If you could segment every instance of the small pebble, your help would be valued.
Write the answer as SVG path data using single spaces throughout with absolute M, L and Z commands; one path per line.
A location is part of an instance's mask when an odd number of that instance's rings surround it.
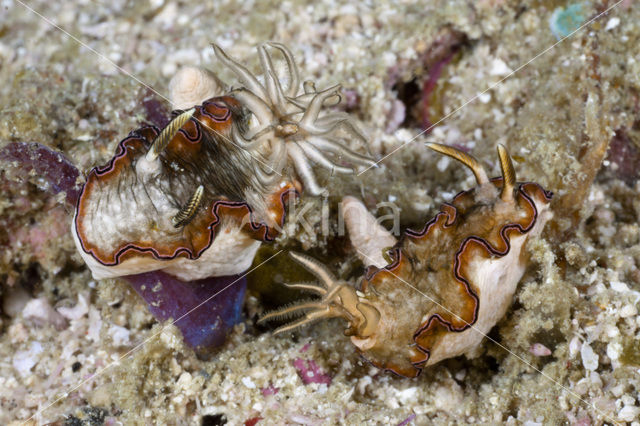
M 78 302 L 73 308 L 67 307 L 60 307 L 56 310 L 64 317 L 70 320 L 78 320 L 88 314 L 88 309 L 87 296 L 83 294 L 78 294 Z
M 109 333 L 113 340 L 113 344 L 116 346 L 126 346 L 130 344 L 130 330 L 120 326 L 115 325 L 111 325 L 109 329 Z
M 636 316 L 638 313 L 637 309 L 634 305 L 628 304 L 627 304 L 620 309 L 620 317 L 622 318 L 626 318 Z
M 37 342 L 32 342 L 30 347 L 28 350 L 16 352 L 13 358 L 13 366 L 18 373 L 23 377 L 29 376 L 32 368 L 39 362 L 40 355 L 43 351 L 41 343 Z
M 626 283 L 615 281 L 611 281 L 610 284 L 611 288 L 615 291 L 623 293 L 629 291 L 629 288 Z
M 617 27 L 620 23 L 620 19 L 617 17 L 612 17 L 607 23 L 605 27 L 605 30 L 609 31 Z
M 255 383 L 248 377 L 243 377 L 241 380 L 244 386 L 250 389 L 255 389 L 256 387 Z
M 492 61 L 491 66 L 490 75 L 500 76 L 504 76 L 507 75 L 513 71 L 507 66 L 505 62 L 498 58 L 496 58 Z
M 581 348 L 582 343 L 579 337 L 575 336 L 576 337 L 573 337 L 569 344 L 569 353 L 571 358 L 575 357 L 580 350 Z
M 630 422 L 638 419 L 640 415 L 640 408 L 636 406 L 626 405 L 618 412 L 618 420 Z
M 534 343 L 530 348 L 529 350 L 533 355 L 538 356 L 548 356 L 552 354 L 551 350 L 542 344 L 540 343 Z
M 36 325 L 40 326 L 53 325 L 57 330 L 61 330 L 67 327 L 67 322 L 65 318 L 52 308 L 47 299 L 43 298 L 31 299 L 25 306 L 22 313 L 24 319 L 33 321 Z
M 583 343 L 580 351 L 583 365 L 587 370 L 594 371 L 598 368 L 599 362 L 599 357 L 593 350 L 587 342 Z

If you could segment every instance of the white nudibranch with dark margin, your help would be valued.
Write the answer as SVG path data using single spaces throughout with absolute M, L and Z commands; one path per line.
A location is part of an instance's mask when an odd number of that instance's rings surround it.
M 273 241 L 284 222 L 288 201 L 298 196 L 302 188 L 313 196 L 325 192 L 317 182 L 312 164 L 343 174 L 354 173 L 357 168 L 374 166 L 373 160 L 348 148 L 351 140 L 366 146 L 365 136 L 347 113 L 326 110 L 340 102 L 339 85 L 317 92 L 312 81 L 300 83 L 299 72 L 290 51 L 279 43 L 266 43 L 257 47 L 263 74 L 260 79 L 214 44 L 217 60 L 237 76 L 241 86 L 231 90 L 212 72 L 190 66 L 178 72 L 169 85 L 172 104 L 178 108 L 164 130 L 150 125 L 133 131 L 119 143 L 114 156 L 106 165 L 90 170 L 78 201 L 73 222 L 73 237 L 79 252 L 97 279 L 161 270 L 184 280 L 240 274 L 249 268 L 261 241 Z M 287 72 L 281 81 L 272 56 L 273 51 L 281 53 Z

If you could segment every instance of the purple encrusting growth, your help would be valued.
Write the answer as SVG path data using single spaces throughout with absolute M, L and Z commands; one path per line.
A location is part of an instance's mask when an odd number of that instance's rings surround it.
M 167 103 L 157 98 L 154 93 L 149 91 L 148 96 L 143 99 L 142 106 L 144 107 L 146 118 L 150 123 L 160 128 L 164 128 L 170 120 L 171 116 L 171 111 L 167 107 Z
M 125 277 L 138 294 L 147 302 L 151 313 L 159 321 L 173 320 L 182 333 L 186 344 L 193 348 L 202 358 L 211 354 L 211 350 L 222 345 L 233 326 L 241 320 L 241 309 L 246 289 L 246 279 L 238 276 L 213 277 L 186 283 L 159 270 Z
M 263 388 L 261 388 L 261 392 L 264 397 L 277 394 L 279 392 L 280 388 L 276 387 L 271 384 L 267 387 Z
M 15 142 L 7 145 L 0 150 L 0 164 L 6 173 L 8 168 L 7 164 L 15 163 L 16 167 L 11 168 L 12 177 L 26 180 L 31 176 L 35 176 L 44 180 L 46 184 L 42 189 L 54 195 L 66 191 L 66 202 L 74 206 L 81 191 L 81 185 L 78 181 L 79 171 L 62 153 L 55 151 L 44 145 L 34 142 Z
M 640 150 L 636 145 L 633 140 L 628 129 L 622 128 L 618 128 L 611 140 L 607 154 L 607 159 L 612 164 L 607 170 L 611 171 L 616 177 L 631 185 L 639 179 L 640 175 Z

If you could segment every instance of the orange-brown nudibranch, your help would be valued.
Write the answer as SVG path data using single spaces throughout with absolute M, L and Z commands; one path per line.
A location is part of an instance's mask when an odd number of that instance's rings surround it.
M 475 188 L 460 193 L 449 203 L 445 203 L 438 214 L 419 231 L 407 231 L 404 236 L 389 252 L 393 262 L 384 267 L 382 251 L 393 237 L 371 226 L 372 218 L 363 205 L 350 197 L 345 203 L 352 206 L 345 211 L 345 218 L 352 242 L 364 263 L 371 265 L 358 291 L 349 283 L 340 280 L 315 260 L 299 254 L 291 254 L 294 258 L 318 277 L 321 284 L 290 284 L 291 287 L 317 293 L 321 299 L 296 305 L 264 316 L 261 321 L 303 313 L 302 319 L 275 330 L 280 333 L 321 318 L 342 317 L 350 324 L 345 333 L 365 358 L 378 367 L 409 377 L 416 377 L 424 367 L 471 351 L 504 315 L 511 304 L 517 284 L 524 274 L 528 258 L 524 252 L 527 241 L 540 233 L 551 214 L 549 205 L 552 194 L 535 183 L 517 183 L 510 157 L 501 145 L 498 149 L 503 177 L 489 180 L 478 160 L 465 153 L 445 145 L 429 144 L 430 148 L 461 161 L 473 171 L 478 184 Z M 374 239 L 362 236 L 372 232 L 381 236 Z

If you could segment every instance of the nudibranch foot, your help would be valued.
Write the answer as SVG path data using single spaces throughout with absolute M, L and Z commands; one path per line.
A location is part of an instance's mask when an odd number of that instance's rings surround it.
M 346 282 L 339 281 L 324 267 L 311 259 L 298 255 L 293 256 L 318 277 L 323 285 L 303 284 L 294 286 L 317 293 L 321 298 L 266 315 L 262 321 L 305 312 L 303 319 L 276 330 L 281 333 L 320 318 L 342 317 L 349 325 L 345 332 L 362 355 L 374 365 L 407 377 L 415 377 L 427 366 L 474 350 L 493 326 L 503 317 L 511 304 L 518 283 L 524 274 L 528 259 L 524 248 L 528 239 L 538 235 L 551 215 L 549 205 L 552 194 L 535 183 L 519 183 L 506 148 L 498 146 L 502 177 L 489 180 L 481 164 L 472 156 L 448 146 L 429 144 L 430 148 L 460 161 L 472 170 L 479 186 L 462 192 L 441 207 L 440 212 L 419 231 L 407 230 L 402 238 L 388 253 L 393 261 L 382 268 L 374 266 L 380 264 L 380 251 L 392 237 L 379 230 L 376 234 L 387 240 L 378 244 L 361 235 L 370 229 L 353 223 L 348 226 L 352 244 L 369 267 L 359 291 Z M 364 207 L 356 204 L 350 222 L 368 213 Z M 372 217 L 361 221 L 371 224 Z M 346 203 L 354 205 L 354 201 L 347 198 Z

